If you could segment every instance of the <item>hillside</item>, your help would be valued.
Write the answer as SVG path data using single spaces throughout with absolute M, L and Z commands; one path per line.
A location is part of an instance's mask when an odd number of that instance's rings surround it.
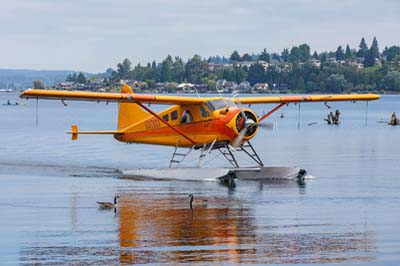
M 44 84 L 49 85 L 54 85 L 61 81 L 65 81 L 67 75 L 72 74 L 78 71 L 64 70 L 37 70 L 15 69 L 0 69 L 0 88 L 21 89 L 32 87 L 33 81 L 36 80 L 41 80 Z

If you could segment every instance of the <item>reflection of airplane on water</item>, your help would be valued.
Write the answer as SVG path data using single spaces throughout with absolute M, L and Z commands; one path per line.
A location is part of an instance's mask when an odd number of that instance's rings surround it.
M 242 151 L 260 166 L 264 166 L 262 161 L 249 141 L 257 134 L 258 129 L 266 126 L 263 122 L 273 113 L 285 105 L 291 103 L 325 102 L 336 101 L 368 101 L 380 99 L 380 95 L 370 94 L 336 95 L 288 96 L 240 97 L 229 98 L 219 97 L 202 97 L 168 96 L 135 94 L 128 85 L 123 85 L 120 93 L 106 93 L 75 91 L 38 90 L 32 89 L 24 91 L 20 97 L 30 99 L 48 99 L 65 101 L 66 100 L 76 100 L 114 102 L 119 102 L 118 129 L 109 131 L 79 131 L 76 125 L 72 126 L 72 138 L 77 140 L 78 134 L 111 134 L 116 139 L 123 142 L 175 146 L 175 151 L 171 160 L 171 164 L 181 162 L 193 148 L 201 151 L 200 164 L 211 150 L 218 150 L 234 167 L 238 168 L 239 164 L 235 157 L 233 151 Z M 253 104 L 277 104 L 269 112 L 259 117 L 249 108 L 241 106 Z M 171 105 L 170 107 L 160 112 L 156 113 L 147 105 L 151 104 Z M 188 148 L 182 153 L 179 148 Z
M 119 203 L 115 229 L 103 220 L 95 226 L 88 226 L 87 222 L 94 222 L 84 213 L 71 211 L 72 232 L 63 227 L 53 229 L 52 234 L 57 237 L 50 237 L 47 231 L 39 231 L 31 241 L 26 241 L 20 251 L 20 264 L 64 264 L 76 261 L 90 265 L 128 265 L 145 264 L 158 265 L 162 264 L 175 265 L 186 263 L 190 265 L 222 265 L 311 264 L 356 263 L 373 261 L 375 257 L 376 240 L 373 232 L 352 227 L 346 231 L 334 224 L 311 223 L 307 220 L 292 218 L 279 221 L 274 220 L 276 213 L 262 217 L 246 203 L 234 198 L 211 197 L 207 207 L 195 207 L 193 213 L 189 208 L 187 194 L 135 192 L 120 192 L 121 199 Z M 72 194 L 72 204 L 77 204 Z M 73 210 L 77 205 L 70 205 Z M 197 197 L 203 199 L 202 195 Z

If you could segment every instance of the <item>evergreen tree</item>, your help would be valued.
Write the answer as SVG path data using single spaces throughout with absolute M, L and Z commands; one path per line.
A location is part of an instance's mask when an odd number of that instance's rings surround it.
M 375 59 L 373 60 L 377 59 L 375 58 L 380 59 L 380 55 L 379 51 L 378 42 L 375 36 L 372 43 L 372 44 L 370 48 L 370 50 L 371 56 Z
M 378 59 L 380 58 L 378 44 L 378 43 L 375 36 L 372 43 L 372 44 L 365 57 L 364 62 L 364 66 L 366 67 L 370 67 L 375 65 L 376 59 Z
M 335 56 L 336 60 L 339 61 L 340 61 L 344 60 L 344 56 L 345 57 L 342 47 L 343 46 L 339 46 L 336 51 Z
M 156 61 L 153 61 L 151 66 L 152 70 L 152 80 L 159 81 L 160 79 L 159 69 L 158 69 Z
M 190 59 L 189 59 L 185 66 L 185 72 L 186 78 L 188 82 L 200 84 L 203 77 L 206 76 L 207 72 L 207 61 L 203 61 L 201 57 L 199 55 L 195 55 Z
M 345 56 L 344 56 L 346 60 L 348 60 L 352 57 L 352 53 L 350 48 L 348 44 L 347 44 L 345 52 Z
M 398 55 L 400 55 L 400 46 L 392 46 L 389 48 L 385 47 L 385 48 L 382 54 L 385 58 L 386 56 L 386 60 L 389 62 L 393 61 L 394 58 Z
M 246 53 L 242 56 L 241 61 L 252 61 L 252 57 L 247 53 Z
M 238 62 L 242 59 L 241 58 L 238 52 L 236 50 L 231 54 L 230 59 L 232 62 Z
M 115 74 L 113 79 L 116 80 L 124 79 L 128 79 L 129 77 L 129 75 L 132 69 L 131 68 L 131 63 L 129 59 L 125 58 L 123 62 L 118 64 L 116 74 Z
M 168 82 L 172 81 L 172 67 L 173 61 L 171 56 L 169 54 L 166 59 L 161 63 L 161 69 L 160 78 L 161 82 Z
M 270 56 L 267 52 L 265 47 L 264 49 L 260 55 L 258 59 L 259 60 L 267 62 L 270 62 Z
M 185 77 L 185 70 L 183 60 L 179 57 L 175 57 L 175 61 L 172 66 L 173 72 L 172 70 L 173 80 L 176 82 L 180 83 L 184 81 Z
M 359 51 L 357 53 L 357 57 L 361 58 L 365 58 L 365 55 L 366 57 L 368 51 L 368 47 L 366 43 L 364 38 L 362 38 L 359 45 Z
M 257 83 L 265 82 L 266 81 L 266 77 L 265 70 L 262 64 L 257 63 L 251 65 L 248 72 L 248 76 L 247 80 L 249 81 L 252 86 Z
M 289 51 L 286 47 L 282 52 L 281 56 L 283 61 L 286 62 L 290 61 L 289 60 Z
M 319 57 L 317 51 L 315 50 L 312 56 L 313 59 L 318 59 Z
M 85 76 L 81 71 L 78 75 L 77 79 L 76 81 L 81 84 L 86 84 L 87 82 L 87 80 Z
M 307 44 L 303 44 L 297 47 L 295 46 L 291 49 L 289 57 L 289 61 L 293 63 L 297 61 L 304 62 L 306 62 L 310 57 L 310 48 Z
M 234 70 L 234 80 L 238 83 L 240 83 L 246 80 L 247 76 L 247 74 L 245 70 L 239 67 L 235 67 Z

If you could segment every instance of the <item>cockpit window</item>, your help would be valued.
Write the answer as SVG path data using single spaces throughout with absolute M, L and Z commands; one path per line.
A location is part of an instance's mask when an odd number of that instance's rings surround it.
M 204 119 L 205 118 L 209 117 L 209 114 L 204 107 L 205 106 L 200 106 L 200 109 L 201 115 Z
M 206 102 L 207 107 L 212 111 L 222 109 L 224 109 L 231 106 L 235 106 L 234 102 L 230 100 L 224 100 L 220 99 L 222 100 L 213 100 Z

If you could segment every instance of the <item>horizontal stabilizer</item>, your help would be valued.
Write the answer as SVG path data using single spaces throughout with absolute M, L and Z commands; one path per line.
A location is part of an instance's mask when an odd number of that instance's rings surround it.
M 71 132 L 67 132 L 68 134 L 72 134 L 72 140 L 77 140 L 78 138 L 78 134 L 112 134 L 110 135 L 118 134 L 122 134 L 125 132 L 116 130 L 98 131 L 78 131 L 78 126 L 76 125 L 72 125 L 71 128 Z

